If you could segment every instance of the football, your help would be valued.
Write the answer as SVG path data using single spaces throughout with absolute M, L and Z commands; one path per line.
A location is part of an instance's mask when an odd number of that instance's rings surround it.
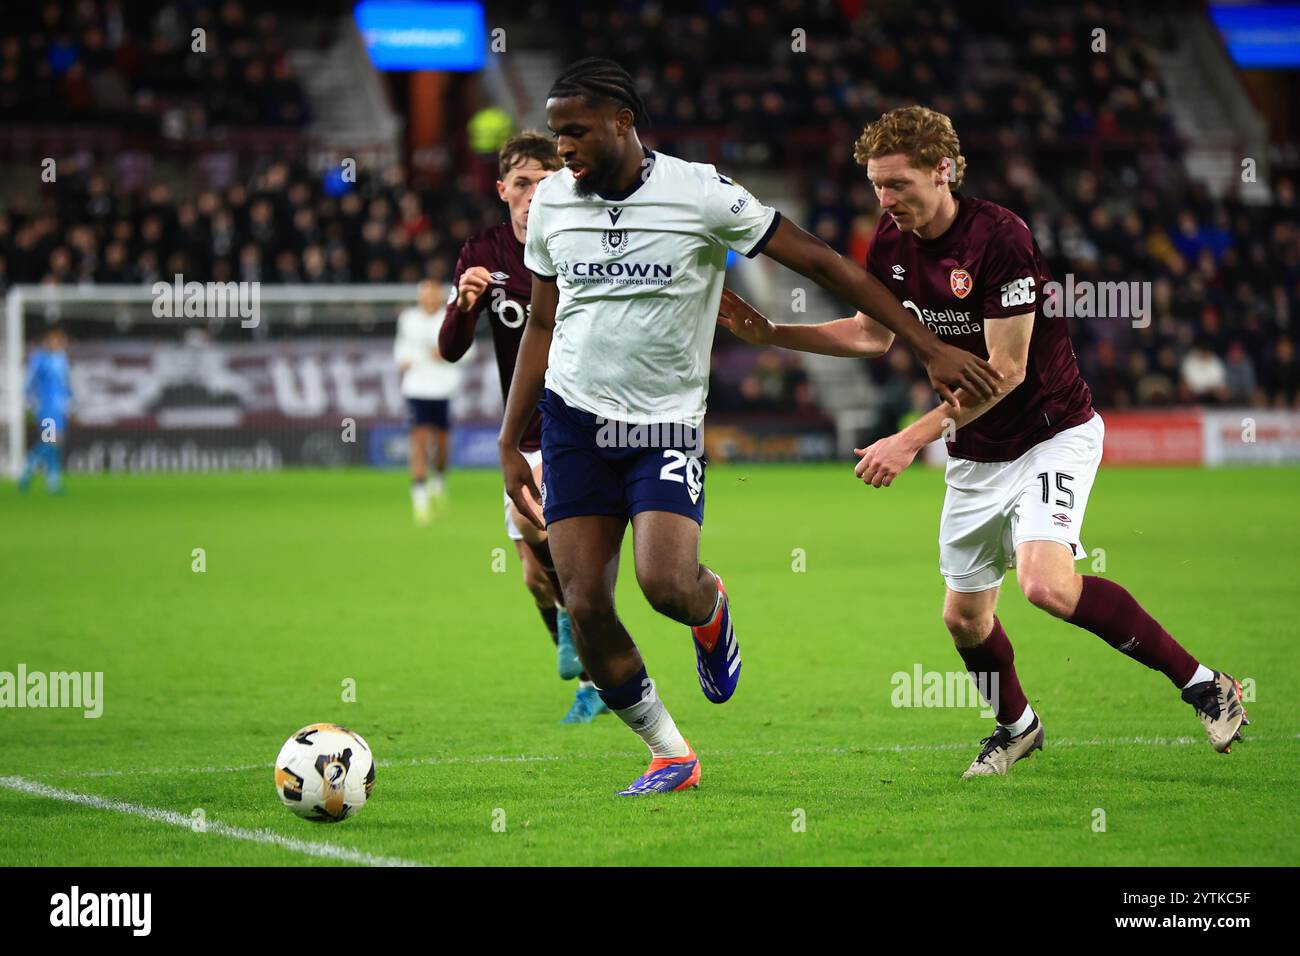
M 275 763 L 275 787 L 280 800 L 298 816 L 318 822 L 339 822 L 355 814 L 365 805 L 373 790 L 375 775 L 373 755 L 365 740 L 352 730 L 333 723 L 315 723 L 302 728 L 291 736 L 282 747 Z

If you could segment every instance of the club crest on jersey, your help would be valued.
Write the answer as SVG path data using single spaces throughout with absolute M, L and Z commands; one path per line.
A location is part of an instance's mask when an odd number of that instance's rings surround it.
M 615 255 L 624 251 L 627 244 L 628 229 L 620 230 L 606 230 L 603 234 L 601 240 L 602 250 L 609 255 Z
M 961 269 L 953 269 L 950 273 L 950 286 L 953 293 L 958 299 L 964 299 L 971 291 L 973 287 L 973 281 L 968 271 Z

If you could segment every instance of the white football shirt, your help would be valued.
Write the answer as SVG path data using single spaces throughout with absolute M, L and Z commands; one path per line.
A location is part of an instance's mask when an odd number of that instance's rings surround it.
M 565 168 L 538 184 L 530 209 L 525 245 L 525 264 L 535 274 L 558 281 L 560 298 L 544 384 L 571 405 L 607 419 L 637 423 L 680 422 L 697 428 L 705 413 L 712 346 L 728 248 L 751 257 L 760 251 L 777 227 L 779 214 L 710 166 L 648 151 L 642 179 L 624 199 L 577 195 L 573 174 Z
M 399 315 L 394 350 L 394 361 L 398 363 L 410 362 L 410 366 L 401 377 L 401 392 L 404 398 L 433 399 L 449 399 L 458 388 L 461 380 L 461 370 L 459 366 L 434 357 L 433 350 L 437 348 L 439 331 L 446 315 L 442 310 L 429 314 L 417 305 L 402 311 Z

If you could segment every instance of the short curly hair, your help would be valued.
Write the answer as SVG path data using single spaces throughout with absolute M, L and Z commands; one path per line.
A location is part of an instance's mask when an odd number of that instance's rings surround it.
M 517 165 L 530 159 L 536 159 L 545 170 L 558 171 L 562 165 L 554 140 L 549 136 L 538 131 L 529 129 L 513 135 L 502 146 L 499 152 L 499 169 L 502 180 Z
M 964 178 L 966 159 L 961 155 L 959 139 L 948 116 L 924 106 L 907 106 L 890 110 L 866 127 L 854 145 L 854 160 L 865 168 L 869 159 L 900 153 L 907 155 L 912 166 L 919 169 L 934 169 L 944 157 L 950 159 L 949 187 L 952 191 L 959 188 Z

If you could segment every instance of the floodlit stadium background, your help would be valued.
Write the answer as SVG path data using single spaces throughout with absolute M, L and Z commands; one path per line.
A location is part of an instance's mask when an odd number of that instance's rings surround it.
M 731 2 L 308 3 L 253 0 L 36 0 L 6 4 L 0 27 L 0 732 L 0 864 L 9 866 L 377 864 L 562 865 L 899 865 L 1274 866 L 1300 862 L 1293 793 L 1300 770 L 1295 568 L 1300 565 L 1300 370 L 1294 344 L 1300 307 L 1297 6 L 1099 3 Z M 464 239 L 505 217 L 494 191 L 496 146 L 514 129 L 544 126 L 544 96 L 563 64 L 592 53 L 618 58 L 637 79 L 653 122 L 639 133 L 650 147 L 714 165 L 844 253 L 862 262 L 879 209 L 850 151 L 864 124 L 894 105 L 921 102 L 953 115 L 969 164 L 965 189 L 1022 215 L 1065 289 L 1140 289 L 1141 305 L 1070 319 L 1079 360 L 1106 422 L 1107 455 L 1087 512 L 1085 574 L 1115 574 L 1192 651 L 1244 680 L 1253 724 L 1230 756 L 1212 753 L 1191 710 L 1148 670 L 1029 605 L 1009 582 L 999 608 L 1048 743 L 1010 779 L 964 790 L 958 779 L 989 727 L 977 707 L 916 705 L 924 676 L 964 677 L 943 624 L 934 537 L 944 488 L 941 447 L 884 491 L 854 480 L 852 451 L 934 403 L 915 360 L 900 345 L 872 363 L 760 349 L 717 334 L 705 438 L 710 461 L 701 559 L 725 575 L 745 653 L 745 680 L 725 708 L 702 698 L 687 631 L 648 607 L 625 552 L 617 608 L 705 769 L 700 790 L 647 804 L 613 796 L 644 768 L 643 750 L 615 717 L 574 728 L 557 723 L 573 697 L 504 531 L 496 439 L 502 401 L 485 322 L 455 403 L 449 508 L 419 528 L 408 502 L 406 413 L 393 360 L 394 323 L 424 277 L 447 282 Z M 288 813 L 272 788 L 272 760 L 288 734 L 313 721 L 343 721 L 365 736 L 378 758 L 376 794 L 357 819 L 323 830 Z M 23 364 L 50 322 L 67 329 L 74 395 L 63 496 L 10 483 L 40 431 L 21 394 Z M 779 322 L 825 321 L 851 310 L 762 256 L 734 262 L 727 282 Z M 102 677 L 98 711 L 12 705 L 3 696 L 21 670 Z M 176 278 L 259 290 L 259 319 L 248 326 L 227 307 L 167 315 Z
M 642 135 L 651 147 L 716 165 L 845 254 L 863 261 L 879 209 L 850 148 L 864 123 L 896 104 L 922 102 L 952 115 L 970 165 L 965 190 L 1008 206 L 1028 221 L 1058 281 L 1123 284 L 1146 298 L 1071 322 L 1075 346 L 1098 406 L 1107 414 L 1109 460 L 1187 463 L 1300 459 L 1300 365 L 1294 342 L 1300 306 L 1295 6 L 987 3 L 929 10 L 907 3 L 615 4 L 340 3 L 297 4 L 65 2 L 25 4 L 0 23 L 0 292 L 11 289 L 1 358 L 5 471 L 29 440 L 17 381 L 27 344 L 53 319 L 69 329 L 76 409 L 67 455 L 70 473 L 400 463 L 405 454 L 401 403 L 388 351 L 396 311 L 422 276 L 447 282 L 462 240 L 504 216 L 492 190 L 494 149 L 512 129 L 544 127 L 544 93 L 562 65 L 590 53 L 615 57 L 637 77 L 653 123 Z M 712 457 L 801 460 L 835 457 L 894 428 L 933 402 L 916 362 L 899 347 L 885 361 L 859 362 L 753 349 L 719 333 L 710 394 Z M 125 283 L 142 290 L 179 274 L 187 281 L 259 281 L 267 292 L 266 321 L 254 331 L 218 317 L 155 319 L 151 294 L 95 291 Z M 821 321 L 849 311 L 807 282 L 764 260 L 737 262 L 730 282 L 780 321 Z M 457 465 L 495 465 L 493 435 L 500 404 L 488 347 L 471 356 L 466 388 L 455 404 Z M 342 419 L 358 422 L 358 442 L 337 441 Z

